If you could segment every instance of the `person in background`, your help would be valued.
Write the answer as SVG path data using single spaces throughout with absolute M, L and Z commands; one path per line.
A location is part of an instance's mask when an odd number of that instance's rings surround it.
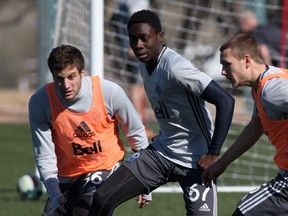
M 240 28 L 240 33 L 244 33 L 249 34 L 255 38 L 259 44 L 260 45 L 261 53 L 263 59 L 266 64 L 275 66 L 279 66 L 280 60 L 281 33 L 281 29 L 277 27 L 274 25 L 260 25 L 256 16 L 252 11 L 247 10 L 241 13 L 238 19 L 238 21 Z
M 271 143 L 276 148 L 276 153 L 274 159 L 274 163 L 278 166 L 279 170 L 276 177 L 258 187 L 243 197 L 237 204 L 237 208 L 232 216 L 241 216 L 245 215 L 249 216 L 268 215 L 288 215 L 288 207 L 287 203 L 288 197 L 288 120 L 288 96 L 287 92 L 288 86 L 288 70 L 272 66 L 265 64 L 262 58 L 259 45 L 255 39 L 251 35 L 245 34 L 239 34 L 222 44 L 220 51 L 220 61 L 223 66 L 221 74 L 227 78 L 235 89 L 245 85 L 250 87 L 255 104 L 255 108 L 250 121 L 233 144 L 218 161 L 206 169 L 202 176 L 203 182 L 207 187 L 211 187 L 216 180 L 226 169 L 229 165 L 256 144 L 259 138 L 265 133 Z
M 150 6 L 150 0 L 138 0 L 136 5 L 134 0 L 117 0 L 117 8 L 111 17 L 110 21 L 110 25 L 112 30 L 115 34 L 115 38 L 120 48 L 121 58 L 124 58 L 124 69 L 126 80 L 129 86 L 129 96 L 134 106 L 143 122 L 145 126 L 147 137 L 151 138 L 155 136 L 155 133 L 147 127 L 146 115 L 145 109 L 146 111 L 147 96 L 146 96 L 142 80 L 140 74 L 138 66 L 139 61 L 134 54 L 129 44 L 126 26 L 129 18 L 133 13 L 139 10 L 144 9 L 148 9 Z
M 182 188 L 186 211 L 186 215 L 217 215 L 217 194 L 215 185 L 211 188 L 206 188 L 202 184 L 201 175 L 205 169 L 218 160 L 220 151 L 231 124 L 234 108 L 234 99 L 206 74 L 195 68 L 191 62 L 168 47 L 164 43 L 164 35 L 159 17 L 153 12 L 149 10 L 141 10 L 133 14 L 128 21 L 127 29 L 131 48 L 140 62 L 139 66 L 146 92 L 159 125 L 160 131 L 147 148 L 134 154 L 116 171 L 104 182 L 100 189 L 95 192 L 91 209 L 90 216 L 111 216 L 118 205 L 136 195 L 151 192 L 157 188 L 169 182 L 178 182 Z M 216 106 L 215 127 L 209 110 L 206 101 Z
M 84 76 L 85 61 L 81 52 L 76 47 L 68 45 L 63 45 L 53 48 L 48 58 L 48 65 L 53 77 L 53 82 L 42 87 L 31 96 L 29 103 L 29 118 L 36 163 L 40 176 L 47 190 L 48 198 L 42 216 L 54 215 L 83 216 L 88 215 L 94 192 L 119 166 L 124 156 L 124 147 L 120 139 L 118 124 L 122 127 L 126 138 L 133 151 L 144 149 L 148 146 L 148 141 L 145 133 L 145 129 L 135 109 L 123 90 L 117 84 L 95 76 Z M 140 206 L 147 201 L 141 199 Z

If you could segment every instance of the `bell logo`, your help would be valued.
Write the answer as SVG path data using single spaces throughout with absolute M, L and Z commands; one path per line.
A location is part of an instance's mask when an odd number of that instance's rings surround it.
M 96 144 L 96 142 L 93 142 L 92 146 L 88 147 L 84 147 L 80 144 L 78 143 L 74 143 L 73 141 L 72 145 L 75 157 L 76 156 L 87 154 L 94 154 L 102 152 L 102 148 L 100 140 L 98 140 Z

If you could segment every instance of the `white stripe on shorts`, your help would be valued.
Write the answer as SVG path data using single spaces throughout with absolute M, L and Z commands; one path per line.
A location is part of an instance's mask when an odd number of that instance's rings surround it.
M 263 188 L 260 190 L 258 192 L 256 188 L 255 191 L 255 192 L 252 191 L 251 193 L 256 193 L 248 199 L 246 200 L 238 206 L 239 210 L 244 214 L 270 197 L 277 193 L 279 193 L 285 188 L 288 186 L 287 183 L 287 179 L 283 180 L 282 179 L 280 180 L 276 180 L 275 184 L 273 186 L 265 184 L 262 185 Z

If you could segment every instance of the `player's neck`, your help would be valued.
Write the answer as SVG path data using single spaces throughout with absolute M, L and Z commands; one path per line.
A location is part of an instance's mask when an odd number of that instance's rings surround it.
M 155 59 L 150 61 L 150 62 L 145 65 L 146 67 L 146 69 L 149 75 L 150 76 L 153 72 L 157 66 L 158 63 L 161 59 L 163 55 L 167 48 L 165 44 L 163 44 L 156 61 Z

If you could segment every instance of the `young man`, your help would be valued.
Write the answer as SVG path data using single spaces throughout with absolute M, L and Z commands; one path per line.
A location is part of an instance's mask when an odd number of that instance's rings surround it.
M 146 148 L 148 143 L 145 133 L 145 129 L 135 109 L 122 89 L 116 84 L 98 77 L 92 77 L 84 76 L 85 63 L 82 54 L 77 48 L 67 45 L 62 45 L 51 50 L 48 60 L 48 65 L 53 77 L 54 82 L 48 84 L 36 91 L 29 101 L 29 116 L 36 163 L 41 179 L 46 187 L 49 198 L 44 209 L 43 215 L 56 215 L 83 216 L 88 215 L 94 192 L 109 175 L 119 167 L 119 163 L 124 157 L 124 147 L 119 137 L 118 123 L 120 124 L 131 147 L 134 151 Z
M 111 30 L 115 33 L 115 38 L 118 45 L 120 49 L 120 56 L 115 59 L 120 59 L 120 61 L 124 62 L 123 68 L 125 73 L 124 77 L 128 84 L 129 88 L 129 93 L 128 95 L 133 105 L 140 116 L 141 119 L 146 128 L 146 134 L 149 139 L 155 136 L 154 132 L 147 127 L 146 114 L 146 102 L 148 101 L 145 92 L 142 79 L 141 78 L 138 66 L 138 60 L 131 49 L 129 44 L 126 26 L 130 16 L 135 12 L 141 9 L 148 9 L 150 6 L 150 0 L 137 0 L 137 4 L 135 4 L 135 0 L 117 0 L 117 9 L 113 14 L 110 21 Z
M 206 188 L 202 185 L 201 176 L 203 170 L 216 161 L 232 120 L 234 105 L 234 99 L 215 83 L 209 76 L 195 68 L 189 61 L 163 44 L 164 38 L 159 17 L 154 13 L 148 10 L 142 10 L 133 14 L 130 18 L 127 26 L 131 47 L 140 62 L 140 71 L 143 79 L 146 92 L 160 127 L 159 135 L 154 139 L 148 148 L 133 155 L 115 172 L 109 178 L 94 195 L 91 213 L 94 216 L 112 215 L 116 206 L 138 194 L 151 192 L 160 186 L 169 182 L 179 182 L 184 192 L 184 198 L 187 215 L 217 215 L 217 200 L 216 188 Z M 216 123 L 215 131 L 210 114 L 205 104 L 205 100 L 216 106 Z
M 202 177 L 203 181 L 206 186 L 211 186 L 212 181 L 215 182 L 217 177 L 223 173 L 229 164 L 230 164 L 254 145 L 263 133 L 267 134 L 270 141 L 276 148 L 276 154 L 274 158 L 274 162 L 279 168 L 279 172 L 275 178 L 260 186 L 260 187 L 244 196 L 238 204 L 237 208 L 233 215 L 235 216 L 246 215 L 288 215 L 288 207 L 287 203 L 288 197 L 288 103 L 288 71 L 284 69 L 266 65 L 262 59 L 259 45 L 253 37 L 246 34 L 239 34 L 223 44 L 220 49 L 221 54 L 220 59 L 223 66 L 222 73 L 231 83 L 234 88 L 242 86 L 250 86 L 255 104 L 255 108 L 251 120 L 241 133 L 236 141 L 218 161 L 205 170 Z

